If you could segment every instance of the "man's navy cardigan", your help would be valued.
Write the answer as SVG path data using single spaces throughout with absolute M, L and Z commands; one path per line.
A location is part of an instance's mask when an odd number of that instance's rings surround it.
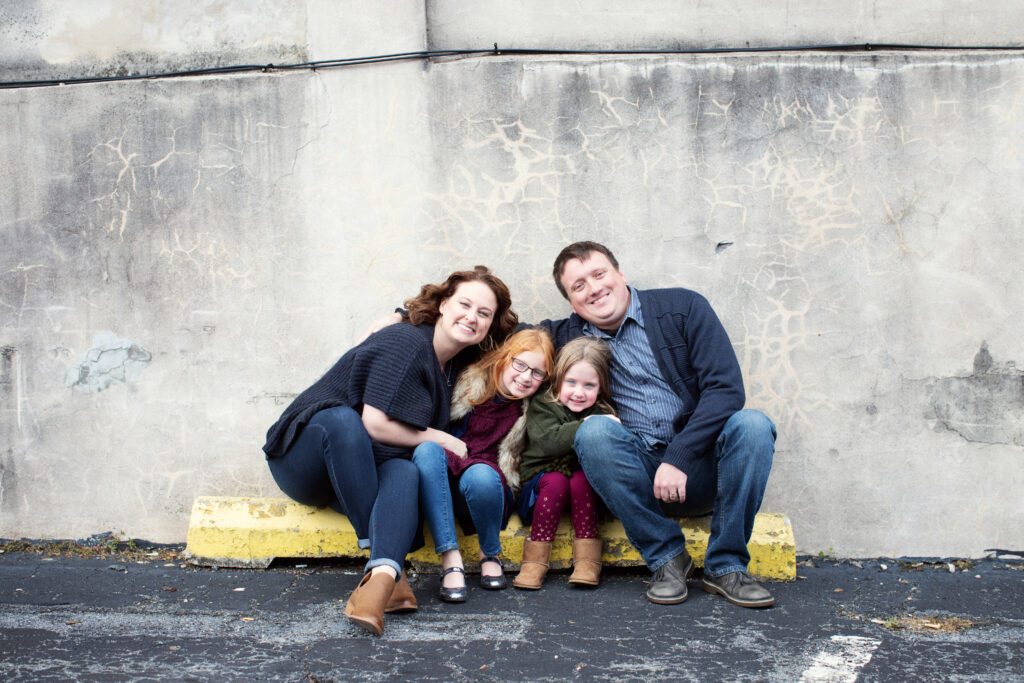
M 637 290 L 648 339 L 663 377 L 682 401 L 684 407 L 673 420 L 674 435 L 662 460 L 687 472 L 687 463 L 710 452 L 725 422 L 745 405 L 745 396 L 741 372 L 733 347 L 723 326 L 705 298 L 696 292 L 681 288 L 649 290 Z M 574 312 L 569 318 L 554 321 L 546 320 L 540 323 L 552 333 L 557 349 L 572 339 L 583 335 L 584 320 Z

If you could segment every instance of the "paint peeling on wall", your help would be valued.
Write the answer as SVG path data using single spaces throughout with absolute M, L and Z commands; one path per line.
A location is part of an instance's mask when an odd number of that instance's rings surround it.
M 936 421 L 935 429 L 953 431 L 966 440 L 979 443 L 1024 445 L 1024 373 L 1016 368 L 1014 363 L 996 364 L 984 341 L 974 360 L 974 372 L 971 376 L 942 378 L 935 381 L 930 400 L 931 413 L 927 417 Z
M 152 354 L 130 340 L 120 339 L 112 332 L 102 332 L 95 337 L 91 347 L 77 365 L 69 370 L 66 376 L 67 385 L 74 389 L 90 393 L 102 391 L 114 383 L 134 384 L 143 370 L 148 366 L 152 358 Z

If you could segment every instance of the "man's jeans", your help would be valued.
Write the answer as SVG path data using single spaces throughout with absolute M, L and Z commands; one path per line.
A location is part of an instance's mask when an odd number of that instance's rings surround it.
M 413 461 L 420 473 L 420 498 L 424 514 L 433 537 L 437 554 L 459 547 L 456 535 L 453 503 L 467 509 L 478 535 L 480 549 L 487 557 L 495 557 L 501 554 L 500 533 L 505 505 L 505 494 L 500 475 L 488 465 L 479 463 L 470 466 L 458 477 L 457 498 L 453 501 L 445 450 L 438 444 L 433 442 L 425 442 L 416 447 L 413 454 Z
M 376 466 L 369 437 L 358 413 L 347 407 L 333 407 L 316 413 L 284 456 L 267 460 L 272 474 L 283 492 L 296 501 L 311 506 L 327 506 L 347 516 L 358 536 L 360 548 L 372 548 L 367 570 L 380 565 L 389 566 L 400 572 L 419 525 L 418 504 L 418 471 L 411 461 L 394 457 Z
M 705 558 L 704 574 L 714 577 L 745 570 L 750 559 L 747 547 L 755 517 L 761 504 L 772 463 L 776 433 L 775 425 L 761 411 L 743 410 L 733 415 L 725 424 L 711 452 L 693 459 L 681 468 L 687 476 L 685 503 L 663 504 L 653 496 L 653 478 L 664 454 L 665 447 L 649 449 L 643 441 L 614 420 L 596 417 L 584 421 L 575 436 L 575 448 L 586 476 L 614 515 L 621 521 L 628 537 L 653 572 L 685 550 L 685 541 L 678 523 L 666 516 L 698 516 L 713 511 L 710 537 Z

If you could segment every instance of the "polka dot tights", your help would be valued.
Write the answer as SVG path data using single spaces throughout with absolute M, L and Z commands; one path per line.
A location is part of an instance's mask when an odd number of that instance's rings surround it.
M 537 488 L 537 500 L 535 504 L 530 539 L 539 542 L 552 542 L 557 530 L 567 498 L 571 500 L 571 518 L 576 538 L 597 538 L 597 497 L 582 471 L 576 471 L 569 477 L 557 472 L 550 472 L 542 475 Z

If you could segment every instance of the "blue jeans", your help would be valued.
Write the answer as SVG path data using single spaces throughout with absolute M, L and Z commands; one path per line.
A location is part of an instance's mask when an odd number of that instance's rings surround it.
M 340 406 L 319 411 L 300 432 L 298 437 L 283 457 L 268 459 L 271 474 L 282 491 L 297 502 L 313 506 L 327 506 L 347 516 L 357 534 L 360 548 L 371 547 L 371 553 L 366 570 L 382 565 L 389 566 L 400 572 L 417 532 L 418 518 L 418 471 L 412 462 L 397 457 L 375 465 L 371 440 L 358 413 L 348 407 Z
M 685 551 L 685 540 L 677 522 L 668 517 L 703 515 L 712 512 L 711 530 L 705 559 L 704 574 L 715 577 L 746 569 L 750 559 L 747 547 L 755 518 L 762 501 L 772 463 L 776 433 L 775 425 L 761 411 L 741 409 L 726 422 L 711 452 L 685 463 L 682 469 L 687 476 L 685 503 L 663 504 L 653 496 L 653 478 L 665 452 L 665 447 L 650 448 L 638 437 L 614 420 L 597 418 L 587 420 L 579 427 L 575 439 L 575 448 L 584 471 L 595 490 L 622 524 L 631 543 L 636 547 L 651 570 L 657 569 Z
M 446 453 L 438 443 L 427 442 L 419 445 L 413 452 L 413 462 L 419 471 L 420 483 L 420 503 L 435 544 L 435 552 L 439 554 L 459 547 L 456 535 L 454 505 L 459 504 L 466 506 L 478 534 L 480 548 L 486 557 L 495 557 L 501 553 L 500 533 L 505 505 L 505 494 L 500 475 L 492 468 L 484 464 L 474 464 L 459 475 L 457 488 L 454 492 L 450 484 Z

